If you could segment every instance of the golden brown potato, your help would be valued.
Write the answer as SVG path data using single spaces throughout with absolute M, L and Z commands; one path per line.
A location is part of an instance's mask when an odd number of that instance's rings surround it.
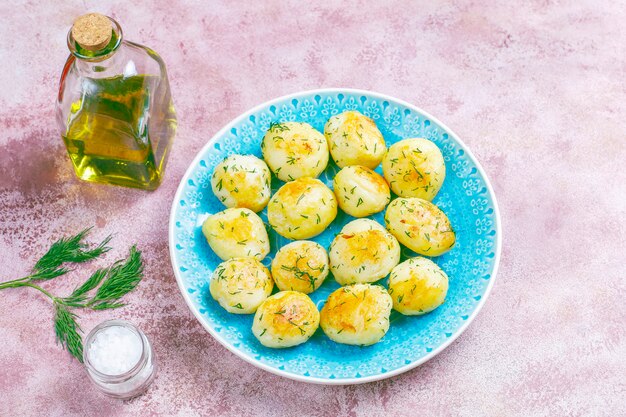
M 271 296 L 262 303 L 255 314 L 252 327 L 253 334 L 264 346 L 272 348 L 283 348 L 295 346 L 306 342 L 315 332 L 319 325 L 320 315 L 315 305 L 309 297 L 301 292 L 291 291 L 282 291 Z
M 339 207 L 348 214 L 355 217 L 365 217 L 381 211 L 386 207 L 390 200 L 390 190 L 385 180 L 377 173 L 366 167 L 355 165 L 342 168 L 336 175 L 334 179 L 334 191 L 337 197 Z
M 385 214 L 385 220 L 388 230 L 405 246 L 419 254 L 429 256 L 438 256 L 450 250 L 455 245 L 455 233 L 446 215 L 437 206 L 430 202 L 419 198 L 397 198 L 389 205 Z
M 202 227 L 203 233 L 212 249 L 221 259 L 226 260 L 235 257 L 253 257 L 261 261 L 269 252 L 270 248 L 268 235 L 263 222 L 257 214 L 246 208 L 230 208 L 206 218 Z
M 389 293 L 392 297 L 394 309 L 405 315 L 421 315 L 430 312 L 443 304 L 448 290 L 448 277 L 439 266 L 427 258 L 415 257 L 402 262 L 392 270 L 389 280 Z
M 331 293 L 322 309 L 320 317 L 320 324 L 325 334 L 332 340 L 338 343 L 353 345 L 371 345 L 379 342 L 389 329 L 389 318 L 392 307 L 392 299 L 383 286 L 369 284 L 356 284 L 342 287 Z
M 346 224 L 332 242 L 329 250 L 330 268 L 337 282 L 342 285 L 357 283 L 367 283 L 379 280 L 388 275 L 393 268 L 397 265 L 400 259 L 400 246 L 395 237 L 376 221 L 368 219 L 358 219 Z
M 340 168 L 352 165 L 361 165 L 374 170 L 380 163 L 386 151 L 386 147 L 384 139 L 380 131 L 372 119 L 356 111 L 346 111 L 330 118 L 325 126 L 324 133 L 326 137 L 332 158 Z
M 303 177 L 317 178 L 326 167 L 329 159 L 328 144 L 323 134 L 306 123 L 293 122 L 273 123 L 264 137 L 261 147 L 263 156 L 269 167 L 281 181 L 291 181 Z
M 323 183 L 319 180 L 307 177 L 303 177 L 285 184 L 272 196 L 268 205 L 268 220 L 273 229 L 282 236 L 291 239 L 307 239 L 322 233 L 335 218 L 337 214 L 337 203 L 334 193 Z
M 325 249 L 320 245 L 311 241 L 296 241 L 283 246 L 276 254 L 271 265 L 272 275 L 278 288 L 283 291 L 290 290 L 298 291 L 307 294 L 312 292 L 319 288 L 327 276 L 329 271 L 329 265 L 328 256 Z
M 400 141 L 392 145 L 383 159 L 383 173 L 392 190 L 400 197 L 416 197 L 432 201 L 444 182 L 446 171 L 443 155 L 437 146 L 429 140 L 420 138 L 413 138 Z
M 260 304 L 271 294 L 273 287 L 273 281 L 267 268 L 254 258 L 232 258 L 218 265 L 214 272 L 210 282 L 210 292 L 213 298 L 228 312 L 236 314 L 250 314 L 255 312 Z
M 234 154 L 226 158 L 216 166 L 213 172 L 211 181 L 212 189 L 215 195 L 227 208 L 248 208 L 255 212 L 261 211 L 268 203 L 271 193 L 270 183 L 271 179 L 270 171 L 264 161 L 252 155 L 238 155 Z

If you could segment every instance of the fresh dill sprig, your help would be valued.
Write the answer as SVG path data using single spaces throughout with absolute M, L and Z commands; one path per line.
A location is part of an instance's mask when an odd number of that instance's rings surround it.
M 83 356 L 83 347 L 81 334 L 79 334 L 80 328 L 77 323 L 76 318 L 77 318 L 76 314 L 70 311 L 67 306 L 55 301 L 54 304 L 55 309 L 54 328 L 57 341 L 69 351 L 71 355 L 78 359 L 81 363 Z
M 70 270 L 65 264 L 83 263 L 96 258 L 110 250 L 107 245 L 111 239 L 110 235 L 94 248 L 90 249 L 84 241 L 91 229 L 86 229 L 73 236 L 60 239 L 52 244 L 48 251 L 39 259 L 28 276 L 18 279 L 0 283 L 0 290 L 9 288 L 28 287 L 38 290 L 52 301 L 55 310 L 54 321 L 54 328 L 57 340 L 70 354 L 81 362 L 83 361 L 83 347 L 80 327 L 77 322 L 78 316 L 70 309 L 79 308 L 93 310 L 99 310 L 117 308 L 125 305 L 119 300 L 137 286 L 143 277 L 143 263 L 140 251 L 134 246 L 130 249 L 129 257 L 119 260 L 109 267 L 96 270 L 83 284 L 79 286 L 67 297 L 57 297 L 38 285 L 39 281 L 52 279 L 65 274 Z M 95 295 L 89 294 L 95 289 Z
M 124 305 L 118 302 L 123 296 L 134 289 L 143 277 L 143 266 L 140 252 L 133 246 L 128 257 L 125 261 L 118 261 L 108 270 L 107 277 L 97 291 L 95 296 L 86 304 L 95 310 L 114 308 Z
M 104 269 L 99 269 L 94 272 L 87 281 L 73 291 L 72 294 L 64 299 L 66 304 L 70 304 L 74 306 L 80 306 L 88 297 L 87 293 L 97 287 L 100 283 L 107 275 L 109 269 L 103 268 Z
M 67 238 L 62 238 L 52 244 L 48 251 L 37 261 L 29 277 L 33 280 L 46 280 L 55 278 L 68 272 L 69 270 L 61 265 L 65 263 L 82 263 L 96 258 L 111 249 L 107 245 L 111 239 L 111 236 L 107 237 L 94 249 L 88 249 L 83 240 L 90 232 L 91 228 L 83 230 L 74 236 Z

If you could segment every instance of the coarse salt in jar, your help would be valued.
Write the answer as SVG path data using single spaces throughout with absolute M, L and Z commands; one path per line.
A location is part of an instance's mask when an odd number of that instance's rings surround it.
M 150 343 L 145 334 L 132 324 L 118 320 L 109 320 L 98 325 L 89 333 L 86 339 L 83 357 L 88 374 L 96 386 L 104 393 L 115 398 L 126 399 L 140 395 L 145 392 L 154 379 L 156 372 L 156 366 L 154 354 Z

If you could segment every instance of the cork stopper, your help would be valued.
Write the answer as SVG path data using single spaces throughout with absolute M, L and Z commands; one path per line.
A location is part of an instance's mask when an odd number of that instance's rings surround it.
M 113 27 L 109 18 L 103 15 L 96 13 L 91 13 L 78 17 L 74 22 L 71 31 L 72 38 L 84 49 L 92 51 L 96 51 L 105 47 L 111 41 Z

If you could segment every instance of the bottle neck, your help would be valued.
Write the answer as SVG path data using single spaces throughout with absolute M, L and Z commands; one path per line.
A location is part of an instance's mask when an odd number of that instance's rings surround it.
M 102 78 L 109 77 L 123 73 L 123 33 L 119 24 L 113 19 L 110 18 L 112 26 L 112 34 L 111 39 L 107 45 L 97 50 L 90 50 L 82 47 L 72 36 L 72 30 L 69 31 L 67 37 L 67 45 L 75 59 L 75 64 L 81 75 L 93 78 Z

